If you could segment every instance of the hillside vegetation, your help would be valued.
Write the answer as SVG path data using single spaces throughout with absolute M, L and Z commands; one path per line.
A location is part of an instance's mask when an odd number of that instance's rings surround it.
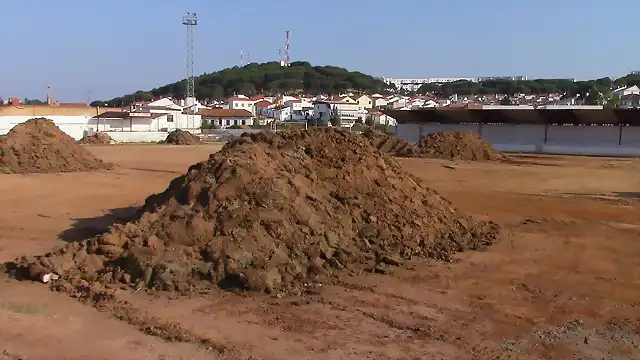
M 610 95 L 611 90 L 620 87 L 627 86 L 640 85 L 640 75 L 631 74 L 614 80 L 608 77 L 596 79 L 597 80 L 575 81 L 567 79 L 540 79 L 519 81 L 507 80 L 491 80 L 479 82 L 461 81 L 443 84 L 425 84 L 416 92 L 421 94 L 428 93 L 435 93 L 444 96 L 449 96 L 454 94 L 463 95 L 492 94 L 503 94 L 512 95 L 517 93 L 532 94 L 538 94 L 561 93 L 568 97 L 579 95 L 583 96 L 599 94 L 606 96 Z
M 277 61 L 259 64 L 252 63 L 242 67 L 237 66 L 212 73 L 206 73 L 196 78 L 196 97 L 200 100 L 218 100 L 236 94 L 252 95 L 261 93 L 269 95 L 305 93 L 312 94 L 336 94 L 348 91 L 371 93 L 398 92 L 407 96 L 415 92 L 395 89 L 393 85 L 387 85 L 381 79 L 359 72 L 353 72 L 343 68 L 332 66 L 313 66 L 307 62 L 294 62 L 288 67 L 282 67 Z M 424 84 L 415 94 L 433 93 L 445 97 L 452 95 L 502 94 L 513 95 L 517 93 L 534 94 L 560 93 L 567 97 L 578 96 L 587 100 L 587 103 L 598 103 L 611 98 L 611 90 L 623 86 L 640 85 L 640 75 L 631 74 L 614 80 L 608 77 L 584 81 L 573 81 L 569 79 L 540 79 L 520 81 L 504 80 L 491 80 L 479 82 L 463 81 L 441 84 Z M 147 91 L 142 91 L 105 101 L 93 101 L 92 106 L 105 105 L 118 107 L 128 105 L 136 101 L 147 101 L 156 97 L 170 96 L 183 99 L 187 83 L 183 80 Z
M 258 93 L 267 94 L 319 93 L 334 94 L 350 90 L 372 93 L 381 92 L 386 85 L 382 80 L 359 72 L 353 72 L 343 68 L 331 66 L 313 66 L 307 62 L 294 62 L 288 67 L 283 67 L 277 62 L 270 62 L 260 64 L 252 63 L 242 67 L 235 67 L 208 74 L 204 74 L 196 78 L 196 96 L 199 100 L 206 99 L 219 99 L 236 94 L 253 95 Z M 155 97 L 163 96 L 184 97 L 186 85 L 184 80 L 147 91 L 141 91 L 106 101 L 110 106 L 121 106 L 130 104 L 135 101 L 145 101 Z M 98 105 L 105 101 L 96 101 Z

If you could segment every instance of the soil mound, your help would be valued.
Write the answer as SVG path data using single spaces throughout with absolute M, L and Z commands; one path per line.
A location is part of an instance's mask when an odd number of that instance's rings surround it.
M 189 293 L 217 287 L 273 293 L 299 294 L 320 283 L 335 280 L 346 274 L 362 271 L 386 272 L 415 256 L 448 260 L 454 253 L 490 245 L 498 240 L 499 226 L 492 222 L 476 221 L 457 212 L 453 205 L 400 167 L 396 161 L 374 150 L 366 139 L 359 135 L 329 128 L 305 131 L 247 134 L 225 145 L 221 151 L 211 155 L 208 160 L 191 166 L 185 175 L 175 178 L 164 192 L 147 198 L 135 221 L 113 225 L 107 233 L 82 242 L 69 244 L 45 256 L 18 259 L 7 266 L 14 276 L 41 280 L 53 272 L 61 278 L 52 282 L 58 287 L 85 286 L 107 284 Z
M 413 156 L 414 150 L 411 144 L 410 144 L 405 140 L 398 137 L 374 130 L 369 130 L 362 133 L 370 142 L 372 146 L 382 152 L 393 156 L 406 157 Z
M 439 132 L 437 133 L 432 133 L 421 138 L 414 148 L 415 155 L 420 157 L 437 158 L 455 160 L 507 160 L 506 156 L 494 148 L 475 133 L 467 132 Z
M 181 145 L 194 145 L 200 143 L 200 138 L 197 136 L 187 131 L 184 131 L 180 129 L 177 129 L 169 133 L 164 143 L 168 144 Z
M 112 168 L 112 164 L 108 164 L 95 157 L 86 149 L 77 144 L 75 140 L 62 131 L 50 120 L 42 118 L 29 120 L 16 126 L 5 136 L 0 136 L 0 173 L 43 173 L 89 171 Z
M 113 143 L 115 141 L 107 134 L 102 132 L 98 132 L 92 135 L 83 137 L 82 139 L 77 142 L 81 144 L 102 145 L 108 145 Z

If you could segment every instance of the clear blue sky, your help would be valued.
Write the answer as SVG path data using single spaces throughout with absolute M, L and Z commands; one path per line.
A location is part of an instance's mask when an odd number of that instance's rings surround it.
M 636 40 L 640 0 L 605 1 L 601 0 L 468 0 L 446 1 L 424 0 L 325 0 L 321 1 L 279 0 L 266 1 L 174 0 L 24 0 L 20 1 L 3 1 L 0 13 L 0 33 L 3 37 L 0 55 L 0 97 L 43 98 L 47 84 L 51 86 L 54 97 L 61 101 L 86 101 L 89 89 L 93 100 L 110 98 L 163 85 L 183 78 L 185 73 L 186 31 L 180 20 L 186 11 L 196 11 L 200 22 L 195 33 L 196 73 L 211 72 L 238 64 L 241 48 L 256 62 L 278 60 L 278 50 L 283 46 L 285 30 L 292 30 L 291 58 L 316 64 L 341 66 L 377 76 L 408 77 L 492 76 L 525 75 L 531 77 L 574 77 L 578 79 L 621 76 L 632 70 L 640 70 L 640 49 Z

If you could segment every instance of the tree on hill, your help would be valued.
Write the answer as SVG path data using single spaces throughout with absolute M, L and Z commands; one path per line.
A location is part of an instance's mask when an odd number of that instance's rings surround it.
M 242 67 L 237 66 L 212 73 L 200 75 L 196 79 L 196 98 L 200 100 L 217 100 L 237 94 L 243 94 L 248 96 L 262 93 L 271 95 L 304 93 L 319 94 L 335 94 L 351 90 L 358 92 L 378 93 L 389 86 L 379 79 L 359 72 L 349 71 L 343 68 L 331 66 L 313 66 L 307 62 L 293 62 L 287 67 L 283 67 L 277 62 L 268 62 L 263 64 L 252 63 Z M 156 97 L 170 96 L 180 98 L 184 97 L 186 88 L 184 80 L 178 82 L 165 85 L 147 92 L 142 91 L 109 100 L 109 104 L 115 106 L 126 106 L 135 101 L 143 101 Z
M 24 98 L 24 101 L 23 99 L 22 104 L 29 105 L 46 105 L 47 103 L 38 99 L 32 99 Z

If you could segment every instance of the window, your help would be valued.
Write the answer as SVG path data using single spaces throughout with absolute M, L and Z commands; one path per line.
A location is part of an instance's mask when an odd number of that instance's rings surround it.
M 241 123 L 243 124 L 241 125 L 246 125 L 246 120 L 243 119 Z
M 174 119 L 172 114 L 168 114 L 170 115 L 167 115 L 167 122 L 174 122 Z
M 226 125 L 229 126 L 231 125 L 231 121 L 230 120 L 226 120 Z

